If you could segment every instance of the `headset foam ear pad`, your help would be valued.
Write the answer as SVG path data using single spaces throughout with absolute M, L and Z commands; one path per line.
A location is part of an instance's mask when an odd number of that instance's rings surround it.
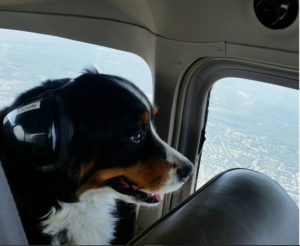
M 55 151 L 57 143 L 55 128 L 55 123 L 53 119 L 54 113 L 54 105 L 52 100 L 46 99 L 32 99 L 19 107 L 11 111 L 5 118 L 3 124 L 3 130 L 6 141 L 11 151 L 15 153 L 17 157 L 21 159 L 26 157 L 32 159 L 32 162 L 35 167 L 39 167 L 49 165 L 55 161 L 57 157 Z

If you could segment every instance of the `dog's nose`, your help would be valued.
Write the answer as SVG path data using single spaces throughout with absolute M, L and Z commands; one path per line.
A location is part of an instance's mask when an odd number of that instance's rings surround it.
M 194 166 L 193 164 L 189 162 L 190 163 L 185 163 L 179 166 L 176 171 L 178 176 L 179 180 L 180 181 L 184 182 L 188 180 L 188 179 L 192 174 L 194 170 Z

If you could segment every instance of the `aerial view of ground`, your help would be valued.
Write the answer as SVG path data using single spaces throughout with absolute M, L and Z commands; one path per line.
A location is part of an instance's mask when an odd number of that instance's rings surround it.
M 207 126 L 206 127 L 206 138 L 201 159 L 197 186 L 198 188 L 215 175 L 230 168 L 249 168 L 260 172 L 272 178 L 285 188 L 285 189 L 299 206 L 299 120 L 298 91 L 291 89 L 247 80 L 234 78 L 227 78 L 216 83 L 212 90 L 211 94 Z

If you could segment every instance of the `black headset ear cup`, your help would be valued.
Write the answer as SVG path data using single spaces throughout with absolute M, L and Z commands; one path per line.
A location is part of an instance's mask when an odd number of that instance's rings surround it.
M 47 166 L 54 162 L 57 158 L 57 153 L 56 149 L 57 145 L 57 124 L 54 119 L 55 114 L 53 101 L 49 99 L 34 99 L 31 101 L 27 101 L 27 103 L 11 111 L 5 118 L 3 124 L 3 131 L 5 140 L 11 152 L 15 153 L 18 158 L 22 160 L 22 158 L 29 158 L 35 167 Z
M 38 96 L 30 99 L 23 104 L 6 115 L 3 122 L 3 132 L 5 140 L 10 150 L 16 155 L 18 159 L 26 158 L 32 161 L 33 166 L 47 173 L 51 173 L 57 169 L 62 170 L 62 164 L 67 154 L 69 143 L 73 135 L 73 123 L 70 115 L 67 114 L 64 107 L 64 99 L 65 93 L 63 88 L 70 85 L 71 79 L 68 83 L 58 89 L 53 90 L 49 90 Z

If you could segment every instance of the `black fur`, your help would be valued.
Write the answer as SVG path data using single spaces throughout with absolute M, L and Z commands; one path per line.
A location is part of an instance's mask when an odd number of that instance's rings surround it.
M 57 200 L 68 202 L 77 202 L 75 191 L 96 172 L 101 169 L 133 165 L 140 161 L 146 161 L 152 158 L 159 157 L 166 158 L 164 149 L 148 131 L 150 126 L 138 123 L 139 115 L 148 109 L 140 99 L 113 81 L 117 80 L 125 83 L 131 83 L 124 79 L 113 76 L 98 74 L 96 70 L 92 69 L 86 71 L 72 82 L 69 78 L 57 80 L 49 80 L 19 96 L 11 106 L 7 107 L 0 112 L 0 122 L 3 122 L 5 115 L 31 98 L 39 95 L 48 90 L 60 88 L 70 81 L 71 85 L 62 88 L 63 100 L 62 106 L 65 113 L 71 116 L 74 126 L 74 135 L 69 144 L 69 149 L 64 161 L 64 171 L 47 175 L 33 167 L 30 160 L 26 159 L 20 160 L 7 148 L 3 134 L 2 128 L 0 128 L 0 156 L 4 170 L 16 202 L 25 231 L 30 244 L 50 244 L 50 239 L 47 235 L 43 235 L 40 225 L 41 217 L 48 213 L 51 207 L 59 207 Z M 75 174 L 81 164 L 91 162 L 96 163 L 85 177 L 79 181 Z M 141 130 L 147 134 L 142 143 L 136 145 L 128 137 Z M 142 98 L 151 106 L 146 96 L 135 87 Z

